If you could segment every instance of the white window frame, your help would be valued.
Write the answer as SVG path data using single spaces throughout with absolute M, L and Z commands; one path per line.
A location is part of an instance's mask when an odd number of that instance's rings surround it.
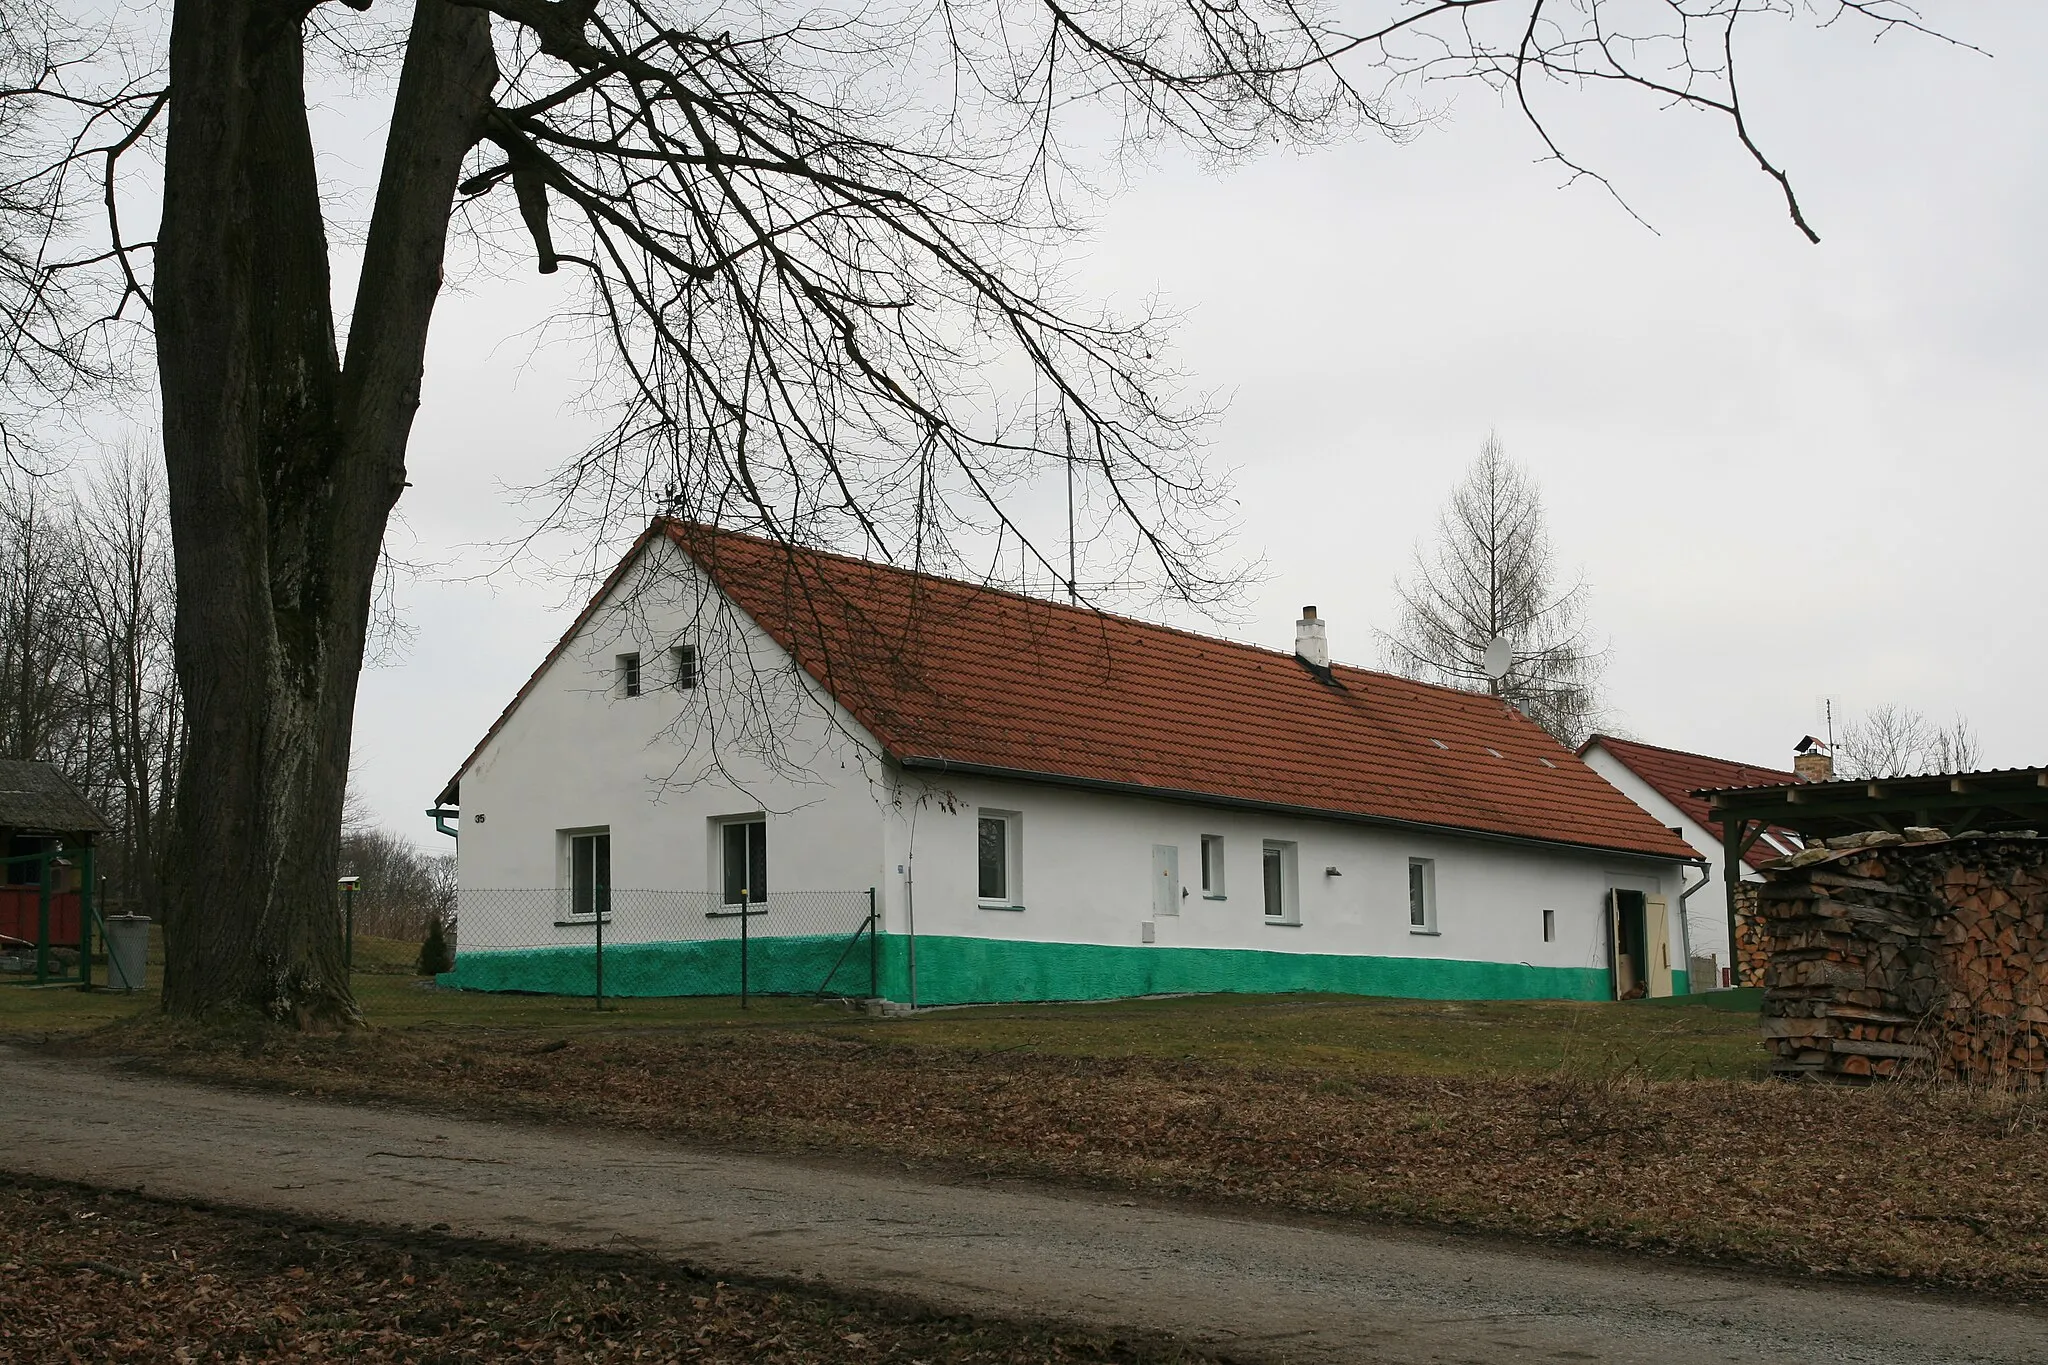
M 668 654 L 670 669 L 670 684 L 676 691 L 694 690 L 699 684 L 701 673 L 700 661 L 695 645 L 689 642 L 678 642 L 670 647 Z
M 1408 862 L 1408 915 L 1409 933 L 1417 935 L 1439 935 L 1437 889 L 1435 879 L 1436 859 L 1423 857 L 1409 857 Z M 1421 922 L 1416 919 L 1418 890 L 1420 894 Z
M 557 834 L 562 911 L 558 924 L 589 924 L 601 918 L 608 923 L 611 917 L 613 884 L 609 825 L 560 829 Z M 591 908 L 582 911 L 577 910 L 576 876 L 576 854 L 578 841 L 587 840 L 603 840 L 603 880 L 597 881 L 595 859 L 597 845 L 592 845 L 593 859 Z
M 1270 925 L 1297 927 L 1301 924 L 1298 865 L 1299 861 L 1299 847 L 1296 841 L 1266 839 L 1261 844 L 1261 899 L 1264 922 Z M 1274 853 L 1278 854 L 1280 914 L 1273 914 L 1266 875 L 1267 857 Z
M 998 910 L 1023 910 L 1021 866 L 1021 813 L 1012 810 L 977 808 L 973 839 L 976 903 L 980 908 Z M 1003 824 L 1004 882 L 1001 896 L 982 895 L 981 872 L 981 854 L 984 821 Z
M 711 821 L 711 866 L 712 888 L 719 905 L 713 914 L 738 915 L 742 913 L 753 915 L 766 913 L 769 889 L 773 884 L 772 870 L 767 865 L 769 854 L 766 838 L 766 814 L 760 811 L 713 817 Z M 762 879 L 770 885 L 762 888 L 747 887 L 748 898 L 745 903 L 726 900 L 726 831 L 730 826 L 759 826 L 762 832 Z
M 1218 901 L 1227 900 L 1225 869 L 1225 837 L 1219 834 L 1205 834 L 1200 836 L 1200 846 L 1202 893 L 1204 899 Z
M 636 651 L 618 653 L 615 657 L 615 665 L 618 692 L 621 697 L 632 698 L 641 696 L 645 692 L 642 654 Z

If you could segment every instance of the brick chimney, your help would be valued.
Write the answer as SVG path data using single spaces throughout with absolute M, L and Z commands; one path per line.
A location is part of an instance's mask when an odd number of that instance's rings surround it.
M 1298 657 L 1318 670 L 1327 671 L 1331 664 L 1324 622 L 1318 619 L 1316 606 L 1303 606 L 1301 619 L 1297 622 L 1295 650 Z
M 1831 780 L 1833 776 L 1831 755 L 1825 742 L 1813 736 L 1806 736 L 1795 746 L 1794 773 L 1799 780 L 1805 782 L 1823 782 Z

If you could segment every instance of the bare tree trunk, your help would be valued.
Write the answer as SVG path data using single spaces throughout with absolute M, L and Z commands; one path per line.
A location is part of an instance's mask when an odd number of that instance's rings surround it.
M 254 0 L 178 0 L 170 49 L 172 100 L 158 259 L 158 348 L 178 585 L 177 658 L 189 725 L 165 889 L 170 956 L 163 1004 L 174 1015 L 246 1010 L 303 1027 L 344 1026 L 359 1021 L 343 968 L 334 886 L 352 719 L 379 546 L 404 478 L 403 462 L 460 159 L 476 135 L 492 78 L 486 16 L 436 0 L 419 0 L 371 230 L 357 316 L 372 320 L 345 373 L 336 351 L 325 235 L 305 106 L 300 12 Z

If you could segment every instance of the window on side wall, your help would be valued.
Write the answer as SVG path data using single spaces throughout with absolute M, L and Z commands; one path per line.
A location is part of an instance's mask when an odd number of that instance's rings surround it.
M 1434 883 L 1434 860 L 1425 858 L 1410 858 L 1408 865 L 1409 889 L 1409 920 L 1412 933 L 1437 933 L 1436 897 Z
M 698 661 L 695 646 L 691 644 L 677 644 L 670 649 L 670 658 L 674 685 L 677 690 L 690 690 L 698 685 Z
M 1264 914 L 1268 923 L 1294 924 L 1299 922 L 1296 870 L 1296 846 L 1293 842 L 1268 840 L 1262 844 L 1262 893 Z
M 720 821 L 721 875 L 722 903 L 728 907 L 743 907 L 766 904 L 768 892 L 768 874 L 765 817 L 741 817 Z
M 1201 885 L 1204 896 L 1213 899 L 1225 899 L 1224 860 L 1224 838 L 1219 835 L 1203 835 L 1200 842 L 1201 852 Z
M 611 870 L 609 831 L 593 831 L 568 835 L 570 910 L 572 916 L 591 918 L 610 915 Z
M 616 655 L 616 666 L 620 691 L 624 697 L 637 697 L 642 694 L 641 657 L 638 652 Z
M 993 908 L 1016 908 L 1021 898 L 1019 871 L 1020 851 L 1020 818 L 1016 812 L 985 810 L 978 811 L 976 836 L 977 898 L 979 904 Z
M 1555 910 L 1551 908 L 1544 908 L 1542 912 L 1543 941 L 1550 942 L 1555 941 Z

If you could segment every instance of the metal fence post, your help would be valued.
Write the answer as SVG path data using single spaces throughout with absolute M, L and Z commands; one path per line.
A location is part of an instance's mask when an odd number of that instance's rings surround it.
M 39 985 L 47 981 L 49 970 L 49 953 L 52 865 L 52 856 L 46 852 L 39 856 L 39 891 L 38 930 L 36 950 L 36 978 Z
M 740 906 L 740 1002 L 742 1010 L 749 1009 L 749 954 L 750 932 L 749 926 L 751 899 L 751 890 L 743 890 Z
M 79 897 L 80 990 L 89 990 L 92 986 L 92 923 L 96 908 L 94 893 L 94 848 L 88 843 L 82 850 L 81 859 L 82 864 Z
M 867 890 L 870 973 L 870 986 L 869 999 L 879 998 L 879 957 L 877 899 L 876 888 L 871 887 Z
M 609 895 L 608 888 L 603 903 L 595 906 L 595 996 L 594 1007 L 601 1012 L 604 1006 L 603 964 L 604 942 L 604 926 L 609 910 Z

